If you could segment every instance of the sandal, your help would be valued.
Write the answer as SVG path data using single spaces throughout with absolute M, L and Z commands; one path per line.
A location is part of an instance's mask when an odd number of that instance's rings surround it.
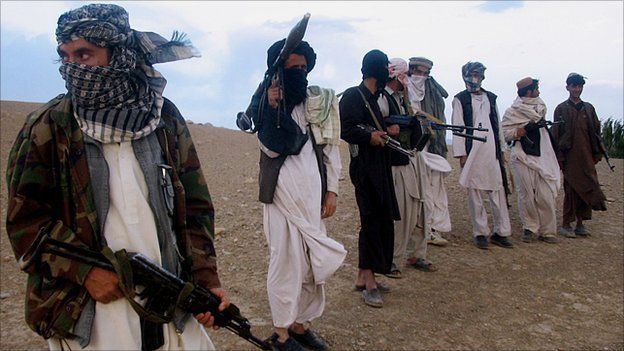
M 420 258 L 419 258 L 415 260 L 408 260 L 406 264 L 407 266 L 426 272 L 432 272 L 437 271 L 437 267 L 430 262 L 424 259 Z
M 375 288 L 376 289 L 365 290 L 361 291 L 364 299 L 364 303 L 369 306 L 376 308 L 380 308 L 383 307 L 383 301 L 381 297 L 380 292 L 379 290 Z
M 396 269 L 395 269 L 390 272 L 383 275 L 387 276 L 386 277 L 394 279 L 400 279 L 402 278 L 402 274 L 400 270 Z
M 382 282 L 377 282 L 377 289 L 382 293 L 386 293 L 390 292 L 391 289 L 390 286 Z M 355 285 L 354 287 L 354 291 L 358 291 L 361 292 L 367 289 L 365 285 Z

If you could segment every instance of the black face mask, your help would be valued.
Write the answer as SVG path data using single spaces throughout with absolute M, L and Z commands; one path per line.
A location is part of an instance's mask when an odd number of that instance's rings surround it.
M 283 69 L 284 91 L 284 97 L 287 107 L 290 109 L 302 102 L 307 98 L 307 88 L 308 84 L 307 77 L 307 71 L 297 68 Z
M 380 67 L 380 68 L 372 77 L 376 78 L 376 86 L 378 90 L 379 91 L 383 90 L 389 80 L 389 73 L 388 69 L 384 67 Z

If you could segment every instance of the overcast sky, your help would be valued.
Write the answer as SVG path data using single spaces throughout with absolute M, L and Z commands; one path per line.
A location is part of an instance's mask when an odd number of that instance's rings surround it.
M 540 90 L 549 110 L 549 120 L 556 105 L 566 99 L 565 78 L 572 71 L 588 77 L 582 99 L 593 103 L 601 119 L 623 117 L 623 2 L 536 1 L 520 2 L 505 1 L 417 2 L 321 2 L 178 2 L 144 1 L 140 2 L 117 2 L 129 12 L 131 26 L 136 30 L 156 32 L 168 38 L 175 29 L 185 32 L 202 54 L 201 58 L 155 65 L 169 81 L 164 94 L 173 100 L 187 119 L 235 129 L 235 113 L 245 109 L 266 68 L 266 49 L 274 42 L 286 36 L 292 26 L 307 12 L 312 14 L 305 37 L 318 54 L 317 65 L 308 77 L 310 83 L 332 88 L 339 92 L 360 82 L 361 58 L 371 49 L 380 49 L 390 57 L 426 56 L 434 62 L 432 74 L 449 92 L 446 115 L 450 116 L 450 101 L 453 95 L 464 89 L 460 66 L 469 61 L 480 61 L 487 67 L 484 88 L 498 94 L 501 113 L 512 103 L 516 93 L 515 82 L 527 75 L 540 79 Z M 19 2 L 1 1 L 1 74 L 0 99 L 5 100 L 44 102 L 65 91 L 58 69 L 54 35 L 57 19 L 64 12 L 90 2 Z

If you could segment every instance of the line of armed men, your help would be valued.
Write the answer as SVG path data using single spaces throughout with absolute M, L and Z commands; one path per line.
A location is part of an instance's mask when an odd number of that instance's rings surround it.
M 475 247 L 487 250 L 490 244 L 513 249 L 507 196 L 515 185 L 523 228 L 522 242 L 557 243 L 557 233 L 566 238 L 589 236 L 585 221 L 591 219 L 592 210 L 606 210 L 595 167 L 601 156 L 600 124 L 593 105 L 580 99 L 586 78 L 573 72 L 564 80 L 570 97 L 555 109 L 553 122 L 546 122 L 546 106 L 539 96 L 539 82 L 529 76 L 517 81 L 518 97 L 500 118 L 495 94 L 482 88 L 486 66 L 470 61 L 461 68 L 466 89 L 453 97 L 452 125 L 445 122 L 444 100 L 449 95 L 431 75 L 433 62 L 427 58 L 391 59 L 380 50 L 371 50 L 362 58 L 362 82 L 337 96 L 333 90 L 307 84 L 317 58 L 312 45 L 302 40 L 309 15 L 285 38 L 267 49 L 267 71 L 246 112 L 237 115 L 238 128 L 258 135 L 259 150 L 259 201 L 264 204 L 263 226 L 270 253 L 266 288 L 275 333 L 263 340 L 251 334 L 251 325 L 231 301 L 219 278 L 214 243 L 214 209 L 194 144 L 182 114 L 163 94 L 166 81 L 153 65 L 200 56 L 188 39 L 176 32 L 170 41 L 157 34 L 132 30 L 126 10 L 115 4 L 89 4 L 60 15 L 56 32 L 61 74 L 68 90 L 29 115 L 16 138 L 7 165 L 8 199 L 6 229 L 19 265 L 27 274 L 25 314 L 27 326 L 48 340 L 50 349 L 215 349 L 205 329 L 224 327 L 264 350 L 326 350 L 329 343 L 312 328 L 312 322 L 324 313 L 326 282 L 343 263 L 347 253 L 342 244 L 329 236 L 323 220 L 335 214 L 342 166 L 339 149 L 343 140 L 349 144 L 349 173 L 359 210 L 358 267 L 353 286 L 367 306 L 381 309 L 390 286 L 376 279 L 380 275 L 399 280 L 405 267 L 433 273 L 437 267 L 427 259 L 427 244 L 446 245 L 442 233 L 452 231 L 444 178 L 452 171 L 447 159 L 446 130 L 453 131 L 453 156 L 461 165 L 459 184 L 466 189 Z M 562 225 L 557 229 L 555 209 L 563 174 L 564 200 Z M 494 224 L 490 230 L 485 203 L 490 205 Z

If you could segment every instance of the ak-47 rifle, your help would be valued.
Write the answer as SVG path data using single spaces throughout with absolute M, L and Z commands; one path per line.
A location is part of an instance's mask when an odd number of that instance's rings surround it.
M 216 325 L 227 329 L 261 349 L 266 350 L 272 349 L 269 343 L 258 338 L 251 333 L 251 323 L 241 315 L 239 308 L 232 303 L 223 311 L 218 310 L 220 303 L 219 298 L 203 287 L 184 281 L 161 267 L 140 253 L 129 253 L 123 250 L 114 253 L 110 250 L 102 253 L 74 246 L 51 238 L 45 231 L 41 230 L 31 247 L 19 260 L 20 267 L 24 270 L 39 262 L 41 255 L 46 253 L 77 261 L 117 273 L 120 277 L 120 285 L 128 301 L 142 318 L 159 326 L 171 321 L 176 307 L 194 315 L 208 311 L 214 316 Z M 156 341 L 143 338 L 143 350 L 157 349 L 160 345 Z M 134 295 L 148 300 L 143 308 L 133 300 Z M 135 285 L 144 287 L 140 292 L 135 291 Z M 150 310 L 146 306 L 152 306 L 155 310 Z
M 416 134 L 415 139 L 416 141 L 414 147 L 417 151 L 422 151 L 424 148 L 431 135 L 430 129 L 437 130 L 451 130 L 453 134 L 464 138 L 467 138 L 482 142 L 486 142 L 486 137 L 481 137 L 463 133 L 466 130 L 488 131 L 488 129 L 480 126 L 474 127 L 448 124 L 436 122 L 437 121 L 441 121 L 433 116 L 423 111 L 416 110 L 414 116 L 404 115 L 392 115 L 385 118 L 385 123 L 388 125 L 396 124 L 403 129 L 409 129 Z
M 414 156 L 413 151 L 404 149 L 401 145 L 400 142 L 394 139 L 387 135 L 383 135 L 382 138 L 385 142 L 385 145 L 391 149 L 397 151 L 402 154 L 406 156 Z M 379 130 L 369 125 L 362 124 L 358 124 L 357 127 L 371 133 Z
M 240 130 L 253 134 L 257 132 L 262 122 L 262 117 L 266 102 L 266 95 L 269 88 L 273 82 L 277 82 L 281 91 L 284 91 L 283 82 L 283 64 L 301 42 L 305 34 L 310 16 L 310 13 L 306 13 L 300 21 L 292 28 L 287 37 L 285 43 L 278 56 L 271 66 L 266 71 L 262 82 L 253 94 L 251 102 L 246 111 L 237 113 L 236 123 Z M 280 113 L 284 108 L 284 100 L 278 100 L 277 127 L 279 128 L 280 121 L 279 119 Z M 253 113 L 255 108 L 257 108 L 257 113 Z
M 599 133 L 596 133 L 597 139 L 598 139 L 600 148 L 603 155 L 611 171 L 614 172 L 615 166 L 611 165 L 610 160 L 608 153 L 608 151 L 604 143 L 604 141 L 602 137 Z
M 480 123 L 477 127 L 461 125 L 446 124 L 444 123 L 436 117 L 424 111 L 420 110 L 416 110 L 415 115 L 425 124 L 433 129 L 440 130 L 451 130 L 453 135 L 482 142 L 486 142 L 488 137 L 484 137 L 474 136 L 473 134 L 463 133 L 469 131 L 482 131 L 486 132 L 490 130 L 486 128 L 483 128 Z
M 524 130 L 525 129 L 527 133 L 541 128 L 545 128 L 550 129 L 552 126 L 560 124 L 562 125 L 566 122 L 562 119 L 554 122 L 552 121 L 548 121 L 544 119 L 543 119 L 537 122 L 531 122 L 524 126 Z M 527 136 L 529 135 L 526 135 L 521 138 L 530 145 L 532 145 L 535 143 Z

